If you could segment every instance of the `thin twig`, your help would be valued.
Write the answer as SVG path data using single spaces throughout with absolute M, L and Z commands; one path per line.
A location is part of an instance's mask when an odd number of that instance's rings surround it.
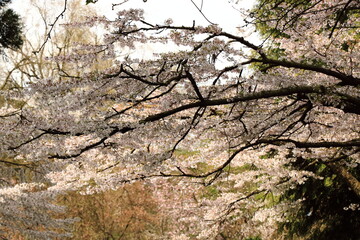
M 65 12 L 66 12 L 67 8 L 67 0 L 64 0 L 64 8 L 61 13 L 57 16 L 53 23 L 49 25 L 50 27 L 50 29 L 48 33 L 47 34 L 46 38 L 41 46 L 37 51 L 33 51 L 34 54 L 36 54 L 40 52 L 45 46 L 45 45 L 50 38 L 51 40 L 51 33 L 53 30 L 55 25 L 60 18 L 61 17 L 63 17 Z
M 197 9 L 206 20 L 206 22 L 207 20 L 210 24 L 215 25 L 215 23 L 211 22 L 205 15 L 202 11 L 202 4 L 200 9 L 193 0 L 190 0 Z

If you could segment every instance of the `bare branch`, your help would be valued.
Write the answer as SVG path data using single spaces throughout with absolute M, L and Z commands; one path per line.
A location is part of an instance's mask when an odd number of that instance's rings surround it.
M 67 9 L 67 0 L 64 0 L 64 7 L 61 13 L 57 16 L 52 24 L 50 24 L 50 28 L 47 34 L 46 38 L 43 43 L 38 50 L 37 50 L 32 53 L 36 54 L 40 52 L 41 52 L 41 51 L 45 46 L 48 40 L 51 39 L 51 32 L 52 32 L 54 28 L 56 23 L 57 23 L 59 19 L 63 17 Z

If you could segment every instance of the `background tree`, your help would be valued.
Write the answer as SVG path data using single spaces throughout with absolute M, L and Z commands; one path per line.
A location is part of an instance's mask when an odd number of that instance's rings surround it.
M 19 15 L 15 13 L 12 9 L 6 9 L 6 5 L 10 3 L 12 1 L 10 0 L 1 0 L 0 3 L 0 23 L 1 21 L 0 30 L 0 44 L 2 48 L 14 48 L 12 49 L 20 48 L 23 43 L 22 36 L 22 26 L 21 21 Z
M 156 200 L 152 195 L 149 187 L 144 186 L 140 181 L 133 184 L 122 187 L 116 190 L 97 193 L 90 195 L 81 195 L 75 192 L 67 194 L 62 201 L 68 207 L 67 214 L 80 219 L 74 226 L 73 235 L 74 239 L 137 239 L 156 239 L 161 231 L 161 227 L 162 223 L 161 218 Z

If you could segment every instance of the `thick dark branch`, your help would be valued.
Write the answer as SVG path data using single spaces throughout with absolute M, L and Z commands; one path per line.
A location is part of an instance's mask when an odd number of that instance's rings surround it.
M 199 107 L 201 108 L 198 108 L 194 115 L 189 127 L 188 128 L 186 131 L 177 142 L 176 142 L 171 151 L 171 154 L 173 154 L 177 147 L 187 136 L 193 127 L 194 128 L 199 123 L 198 119 L 202 117 L 206 110 L 206 108 Z
M 186 74 L 187 77 L 190 81 L 197 95 L 200 100 L 201 101 L 205 100 L 204 99 L 198 87 L 196 82 L 191 73 L 187 70 L 186 71 L 185 70 Z
M 223 74 L 230 71 L 234 70 L 240 66 L 238 65 L 234 65 L 232 66 L 226 67 L 220 71 L 218 75 L 214 80 L 212 84 L 213 85 L 215 85 Z
M 119 111 L 118 111 L 113 108 L 113 111 L 114 109 L 116 113 L 106 117 L 105 118 L 104 120 L 108 120 L 116 116 L 118 116 L 125 113 L 127 111 L 134 108 L 142 103 L 146 101 L 150 101 L 156 99 L 158 99 L 169 93 L 174 89 L 177 84 L 176 82 L 171 86 L 167 89 L 167 90 L 156 95 L 154 96 L 150 96 L 162 86 L 158 86 L 156 87 L 148 93 L 144 98 L 138 101 L 137 101 L 132 105 Z
M 145 79 L 146 76 L 140 76 L 133 73 L 132 73 L 124 68 L 123 65 L 121 65 L 120 70 L 117 72 L 113 74 L 108 74 L 103 77 L 106 78 L 113 78 L 117 77 L 122 78 L 128 78 L 132 79 L 137 80 L 145 84 L 152 86 L 168 86 L 171 82 L 175 81 L 179 81 L 182 79 L 186 78 L 187 76 L 180 73 L 177 75 L 168 79 L 166 82 L 152 82 Z M 123 73 L 127 75 L 125 76 L 119 76 Z
M 276 90 L 271 90 L 259 92 L 252 93 L 242 96 L 229 98 L 209 100 L 205 99 L 202 102 L 201 100 L 188 104 L 183 105 L 179 107 L 166 111 L 156 114 L 150 116 L 138 122 L 141 124 L 144 124 L 149 122 L 153 122 L 170 116 L 175 114 L 189 109 L 203 107 L 220 105 L 224 105 L 247 101 L 270 98 L 275 97 L 287 96 L 300 93 L 304 94 L 309 93 L 315 93 L 322 94 L 326 91 L 325 87 L 321 86 L 300 86 L 284 88 Z M 103 143 L 112 136 L 118 133 L 125 133 L 134 129 L 135 128 L 125 127 L 120 129 L 116 128 L 107 136 L 92 144 L 85 147 L 75 154 L 62 156 L 58 155 L 51 156 L 51 158 L 57 158 L 66 159 L 80 156 L 84 152 L 96 147 Z M 189 174 L 189 177 L 206 177 L 218 172 L 230 163 L 231 159 L 224 165 L 214 172 L 199 176 L 197 175 Z M 342 146 L 345 146 L 345 143 L 338 143 Z M 273 140 L 269 143 L 274 143 L 277 141 Z M 256 142 L 256 144 L 264 143 L 266 142 Z M 298 146 L 303 146 L 300 142 Z M 291 139 L 286 141 L 291 142 Z M 245 147 L 248 148 L 250 145 Z M 317 147 L 321 147 L 320 145 Z
M 312 65 L 305 64 L 294 62 L 287 61 L 283 60 L 278 60 L 272 59 L 265 58 L 261 59 L 252 59 L 244 64 L 248 64 L 252 62 L 257 62 L 261 63 L 268 64 L 290 68 L 294 68 L 299 69 L 312 71 L 325 74 L 326 75 L 334 77 L 340 80 L 341 80 L 344 85 L 356 86 L 360 85 L 360 79 L 343 73 L 320 67 Z
M 302 113 L 298 119 L 290 124 L 289 124 L 287 128 L 281 132 L 278 136 L 282 136 L 287 132 L 294 128 L 298 123 L 306 124 L 305 120 L 308 114 L 311 110 L 313 106 L 311 102 L 312 101 L 307 101 L 305 104 L 301 105 L 297 108 L 292 111 L 287 117 L 289 117 L 297 112 L 302 111 L 300 110 L 304 109 Z
M 139 28 L 129 31 L 126 32 L 121 29 L 118 31 L 112 33 L 115 34 L 126 36 L 135 33 L 143 31 L 150 31 L 169 30 L 181 30 L 194 31 L 196 30 L 194 26 L 190 27 L 182 26 L 178 26 L 160 25 L 154 25 L 141 20 L 140 22 L 152 27 L 146 28 L 147 27 Z
M 112 131 L 106 136 L 102 138 L 98 141 L 83 148 L 78 151 L 78 153 L 67 155 L 53 155 L 48 158 L 68 159 L 73 158 L 80 156 L 83 153 L 96 147 L 97 147 L 102 144 L 111 137 L 118 133 L 125 133 L 134 129 L 135 128 L 128 127 L 124 127 L 120 129 L 116 127 L 114 127 Z
M 224 32 L 222 32 L 217 36 L 224 36 L 237 42 L 239 42 L 249 48 L 254 50 L 259 53 L 261 57 L 266 58 L 266 56 L 263 52 L 261 46 L 258 46 L 253 44 L 246 40 L 242 37 L 241 37 Z
M 68 135 L 72 133 L 68 132 L 65 132 L 53 129 L 39 129 L 43 132 L 36 136 L 18 145 L 13 147 L 10 147 L 7 149 L 11 150 L 15 150 L 19 148 L 36 140 L 47 134 L 54 135 Z M 80 134 L 75 134 L 78 135 L 82 135 Z
M 349 5 L 353 0 L 349 0 L 345 5 L 344 7 L 339 13 L 336 20 L 335 24 L 333 26 L 329 35 L 329 38 L 331 38 L 338 24 L 343 17 L 344 13 L 345 15 L 346 10 Z
M 307 70 L 322 73 L 329 76 L 332 76 L 342 81 L 343 84 L 347 85 L 356 86 L 360 85 L 360 79 L 346 74 L 328 69 L 321 67 L 301 63 L 293 62 L 282 60 L 277 60 L 268 58 L 260 46 L 257 46 L 249 42 L 242 37 L 240 37 L 224 32 L 223 32 L 218 35 L 221 36 L 225 36 L 238 42 L 239 42 L 247 47 L 254 50 L 260 54 L 261 59 L 252 59 L 248 61 L 243 63 L 243 65 L 249 64 L 255 62 L 273 65 L 274 66 L 280 66 L 289 68 L 293 68 Z
M 152 82 L 147 80 L 140 76 L 134 74 L 128 71 L 122 66 L 121 64 L 120 69 L 117 73 L 105 75 L 105 78 L 110 78 L 119 77 L 121 73 L 125 73 L 127 75 L 126 77 L 134 79 L 144 83 L 148 85 L 152 85 L 157 86 L 159 85 L 164 86 L 168 85 L 166 83 Z
M 332 141 L 312 142 L 302 142 L 290 139 L 262 139 L 257 141 L 258 144 L 268 144 L 281 145 L 287 143 L 291 143 L 295 145 L 296 147 L 301 148 L 324 148 L 343 147 L 360 147 L 360 139 L 354 139 L 349 141 L 337 142 Z
M 152 122 L 172 115 L 185 110 L 198 107 L 214 106 L 219 105 L 225 105 L 240 102 L 269 98 L 275 97 L 286 96 L 299 93 L 323 93 L 327 90 L 322 86 L 298 86 L 296 87 L 292 87 L 284 88 L 276 90 L 272 90 L 253 93 L 237 97 L 228 98 L 211 100 L 207 100 L 199 101 L 181 106 L 161 113 L 150 116 L 141 121 L 140 123 Z

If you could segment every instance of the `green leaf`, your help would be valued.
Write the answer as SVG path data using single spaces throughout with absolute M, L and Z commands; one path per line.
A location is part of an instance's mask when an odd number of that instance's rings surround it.
M 343 50 L 347 52 L 348 52 L 349 46 L 347 42 L 343 42 L 345 43 L 342 43 L 341 48 Z

